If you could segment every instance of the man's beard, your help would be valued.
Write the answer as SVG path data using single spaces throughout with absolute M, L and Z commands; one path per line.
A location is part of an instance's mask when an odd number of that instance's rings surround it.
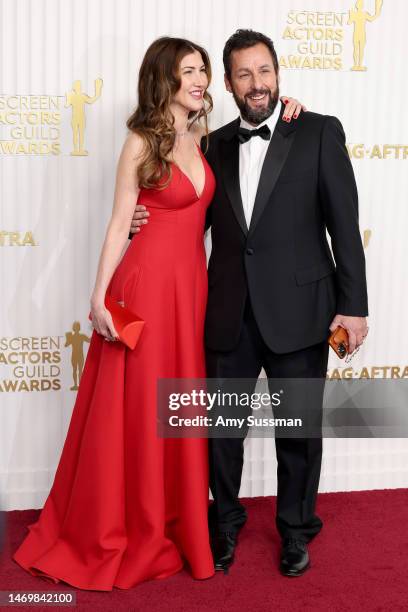
M 279 100 L 279 88 L 277 84 L 275 91 L 273 93 L 268 89 L 253 90 L 247 93 L 244 99 L 239 99 L 234 90 L 232 91 L 234 99 L 240 111 L 242 118 L 253 125 L 259 125 L 271 116 L 275 109 Z M 267 106 L 256 109 L 250 107 L 247 101 L 247 96 L 252 95 L 260 95 L 264 93 L 269 97 Z

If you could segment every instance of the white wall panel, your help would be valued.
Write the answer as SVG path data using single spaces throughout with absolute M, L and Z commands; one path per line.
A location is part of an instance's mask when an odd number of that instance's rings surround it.
M 396 160 L 391 152 L 386 160 L 372 154 L 375 144 L 383 154 L 385 145 L 408 145 L 406 101 L 408 97 L 406 79 L 408 6 L 405 0 L 384 0 L 379 18 L 366 26 L 365 72 L 352 72 L 352 26 L 347 24 L 347 13 L 354 5 L 353 0 L 259 0 L 255 3 L 235 0 L 0 0 L 1 97 L 39 95 L 59 100 L 60 154 L 16 154 L 4 152 L 4 142 L 10 140 L 11 124 L 0 123 L 0 232 L 19 232 L 20 241 L 31 231 L 36 246 L 10 246 L 8 236 L 0 250 L 1 295 L 0 306 L 0 339 L 43 337 L 59 343 L 59 390 L 0 392 L 0 483 L 6 509 L 41 507 L 51 486 L 74 403 L 70 349 L 64 347 L 65 334 L 77 320 L 86 334 L 91 332 L 87 317 L 99 254 L 112 205 L 117 160 L 126 133 L 125 122 L 136 103 L 137 72 L 146 47 L 159 35 L 188 36 L 208 49 L 213 63 L 212 93 L 215 105 L 210 125 L 214 129 L 236 117 L 235 105 L 223 85 L 222 50 L 225 40 L 237 27 L 252 27 L 273 37 L 279 55 L 297 54 L 297 42 L 282 38 L 289 12 L 343 12 L 342 70 L 281 69 L 281 92 L 301 99 L 310 110 L 339 116 L 344 126 L 349 146 L 361 145 L 364 158 L 351 156 L 359 187 L 361 231 L 372 231 L 366 250 L 370 305 L 370 336 L 352 363 L 353 375 L 360 376 L 363 368 L 388 367 L 384 374 L 389 378 L 392 366 L 402 369 L 407 365 L 408 330 L 406 277 L 408 210 L 408 156 Z M 320 491 L 402 487 L 408 484 L 406 440 L 325 439 Z M 263 495 L 276 493 L 276 463 L 273 439 L 248 440 L 241 495 Z M 65 108 L 65 96 L 76 80 L 81 80 L 82 90 L 92 96 L 97 78 L 104 79 L 100 98 L 86 107 L 85 147 L 90 155 L 72 156 L 71 108 Z M 0 384 L 6 380 L 19 381 L 10 364 L 0 364 Z M 366 0 L 364 8 L 372 14 L 376 0 Z M 340 363 L 331 357 L 330 374 Z

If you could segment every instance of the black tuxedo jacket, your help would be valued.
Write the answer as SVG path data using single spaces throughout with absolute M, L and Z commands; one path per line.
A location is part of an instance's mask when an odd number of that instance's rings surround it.
M 358 195 L 352 167 L 345 145 L 345 135 L 341 124 L 337 118 L 309 112 L 300 114 L 299 118 L 288 123 L 281 119 L 284 108 L 282 104 L 280 116 L 267 151 L 260 179 L 249 230 L 246 225 L 239 184 L 239 142 L 237 136 L 239 118 L 210 134 L 206 158 L 215 174 L 216 190 L 207 214 L 206 230 L 211 226 L 212 250 L 208 270 L 209 287 L 205 329 L 205 341 L 208 348 L 221 351 L 232 350 L 238 344 L 246 298 L 249 293 L 255 317 L 264 340 L 270 349 L 277 353 L 294 351 L 328 339 L 330 322 L 336 313 L 357 316 L 368 316 L 364 253 L 358 223 Z M 326 237 L 326 228 L 330 235 L 335 264 Z M 200 143 L 204 152 L 206 138 Z

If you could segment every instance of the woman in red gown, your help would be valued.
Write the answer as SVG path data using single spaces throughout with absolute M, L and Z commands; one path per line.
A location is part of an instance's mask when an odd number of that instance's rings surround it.
M 32 574 L 56 582 L 63 581 L 77 588 L 110 591 L 115 587 L 127 589 L 145 580 L 170 576 L 187 564 L 193 578 L 204 579 L 215 574 L 207 524 L 208 494 L 207 439 L 165 439 L 157 436 L 156 386 L 158 378 L 205 378 L 204 323 L 207 294 L 207 271 L 203 237 L 206 211 L 215 190 L 214 176 L 199 146 L 201 137 L 207 133 L 207 114 L 213 106 L 207 88 L 212 74 L 206 50 L 186 40 L 164 37 L 154 42 L 147 51 L 139 73 L 139 106 L 127 122 L 130 132 L 123 147 L 118 166 L 113 210 L 101 254 L 91 304 L 94 329 L 64 446 L 51 490 L 37 522 L 27 527 L 30 531 L 12 558 Z M 118 339 L 110 314 L 103 305 L 106 292 L 146 321 L 136 349 L 128 350 Z M 123 254 L 136 202 L 149 209 L 149 222 Z M 205 126 L 198 124 L 203 117 Z
M 119 159 L 113 211 L 101 255 L 91 304 L 94 329 L 62 454 L 48 498 L 37 522 L 29 526 L 29 533 L 12 558 L 31 573 L 57 582 L 62 581 L 79 588 L 109 591 L 114 587 L 127 589 L 147 579 L 168 577 L 187 564 L 193 577 L 204 580 L 214 574 L 207 523 L 208 494 L 207 439 L 166 439 L 157 437 L 156 383 L 158 378 L 205 378 L 203 335 L 207 290 L 206 258 L 203 238 L 206 210 L 212 198 L 216 182 L 199 145 L 203 130 L 196 121 L 211 109 L 211 99 L 206 91 L 210 78 L 210 64 L 205 50 L 185 40 L 164 38 L 154 42 L 145 54 L 139 76 L 139 105 L 127 124 L 131 129 Z M 111 318 L 103 303 L 105 291 L 146 321 L 137 347 L 131 351 L 118 341 L 112 341 L 116 335 Z M 132 240 L 118 264 L 127 239 L 136 200 L 149 207 L 149 224 L 137 240 Z M 165 189 L 166 173 L 159 174 L 165 157 L 172 175 Z

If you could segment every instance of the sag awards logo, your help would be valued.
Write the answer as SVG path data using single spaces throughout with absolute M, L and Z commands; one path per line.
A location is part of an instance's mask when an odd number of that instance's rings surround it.
M 82 375 L 85 360 L 84 351 L 84 343 L 90 343 L 90 337 L 81 332 L 80 323 L 76 320 L 72 326 L 72 330 L 65 333 L 65 343 L 62 336 L 56 336 L 0 338 L 0 393 L 33 392 L 60 391 L 63 386 L 62 382 L 64 371 L 64 348 L 71 348 L 71 369 L 70 376 L 74 380 L 70 390 L 78 390 L 79 383 Z
M 291 41 L 291 53 L 281 56 L 279 61 L 280 67 L 290 69 L 344 70 L 345 54 L 349 54 L 349 39 L 348 32 L 352 26 L 352 35 L 351 39 L 353 54 L 353 65 L 350 66 L 350 70 L 359 72 L 367 70 L 364 60 L 367 38 L 367 26 L 380 17 L 383 0 L 372 0 L 370 4 L 375 3 L 372 13 L 366 10 L 364 0 L 357 0 L 354 6 L 347 13 L 307 11 L 289 11 L 282 37 L 286 41 Z
M 347 143 L 347 148 L 350 158 L 355 159 L 399 160 L 404 160 L 408 159 L 408 146 L 401 144 L 376 144 L 369 146 L 362 143 L 357 144 L 351 143 Z
M 364 366 L 359 369 L 353 369 L 352 367 L 334 368 L 327 372 L 326 378 L 330 380 L 338 380 L 355 378 L 360 379 L 404 379 L 408 378 L 408 365 L 403 366 L 393 365 L 384 365 L 382 366 Z
M 61 390 L 61 336 L 44 336 L 42 337 L 26 337 L 0 338 L 0 364 L 2 368 L 2 375 L 0 379 L 0 392 L 13 393 L 13 392 L 56 391 Z
M 81 80 L 75 80 L 71 90 L 62 95 L 0 95 L 0 126 L 2 136 L 0 142 L 0 154 L 7 155 L 59 155 L 61 151 L 61 131 L 65 108 L 71 108 L 72 148 L 70 154 L 74 156 L 87 156 L 88 152 L 84 147 L 85 133 L 85 111 L 86 105 L 91 105 L 101 96 L 103 81 L 99 78 L 94 81 L 94 95 L 90 96 L 82 91 Z
M 0 246 L 39 246 L 34 239 L 33 232 L 31 231 L 22 232 L 18 231 L 10 231 L 0 230 Z

